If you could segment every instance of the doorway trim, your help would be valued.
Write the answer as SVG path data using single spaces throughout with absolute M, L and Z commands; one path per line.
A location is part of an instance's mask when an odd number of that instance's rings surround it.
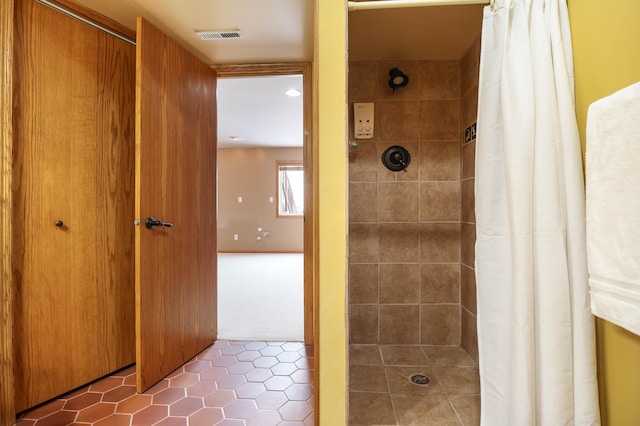
M 312 92 L 311 69 L 311 63 L 276 63 L 272 64 L 216 65 L 211 66 L 217 73 L 217 78 L 227 78 L 290 75 L 303 75 L 303 156 L 305 187 L 304 192 L 304 228 L 303 232 L 304 282 L 304 344 L 309 345 L 314 344 L 315 330 L 317 319 L 315 305 L 315 291 L 317 287 L 317 240 L 314 236 L 314 225 L 317 219 L 317 155 L 315 155 L 314 136 L 314 131 L 312 119 L 312 107 L 311 96 Z
M 13 354 L 13 297 L 11 261 L 12 257 L 12 151 L 12 129 L 13 57 L 14 1 L 0 1 L 0 135 L 0 151 L 1 155 L 0 166 L 0 221 L 2 228 L 2 233 L 0 237 L 0 250 L 2 257 L 0 264 L 0 381 L 0 425 L 5 426 L 12 425 L 15 421 Z

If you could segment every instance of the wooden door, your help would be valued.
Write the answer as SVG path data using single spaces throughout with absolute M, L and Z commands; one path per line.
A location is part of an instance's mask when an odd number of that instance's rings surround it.
M 136 229 L 136 325 L 137 381 L 138 391 L 144 391 L 213 342 L 217 333 L 216 302 L 217 263 L 216 258 L 216 76 L 214 71 L 142 18 L 138 18 L 137 32 L 136 151 L 136 216 L 141 222 Z M 174 225 L 170 227 L 158 226 L 148 230 L 144 223 L 150 217 Z
M 15 286 L 14 342 L 16 411 L 21 411 L 133 363 L 135 353 L 134 326 L 133 211 L 135 52 L 132 46 L 31 0 L 18 0 L 16 4 L 16 30 L 14 94 L 13 222 L 14 226 L 12 267 Z

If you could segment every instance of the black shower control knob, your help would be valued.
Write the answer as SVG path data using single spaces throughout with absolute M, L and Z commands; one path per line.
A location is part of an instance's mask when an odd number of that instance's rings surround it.
M 385 167 L 392 171 L 400 171 L 405 170 L 411 162 L 411 155 L 404 147 L 395 145 L 390 147 L 386 149 L 382 155 L 382 162 Z

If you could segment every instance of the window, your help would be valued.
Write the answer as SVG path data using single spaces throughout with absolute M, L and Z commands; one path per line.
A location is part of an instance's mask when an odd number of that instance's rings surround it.
M 289 217 L 302 216 L 304 211 L 304 169 L 301 161 L 277 161 L 277 217 Z

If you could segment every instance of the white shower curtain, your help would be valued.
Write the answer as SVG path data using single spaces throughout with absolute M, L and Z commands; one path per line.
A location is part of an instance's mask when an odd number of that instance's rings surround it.
M 593 318 L 590 314 L 586 263 L 584 194 L 580 146 L 574 107 L 572 54 L 566 0 L 496 0 L 494 10 L 487 6 L 484 12 L 481 49 L 476 158 L 476 271 L 477 277 L 479 360 L 481 383 L 481 423 L 485 426 L 574 425 L 596 425 L 600 423 L 597 393 Z

